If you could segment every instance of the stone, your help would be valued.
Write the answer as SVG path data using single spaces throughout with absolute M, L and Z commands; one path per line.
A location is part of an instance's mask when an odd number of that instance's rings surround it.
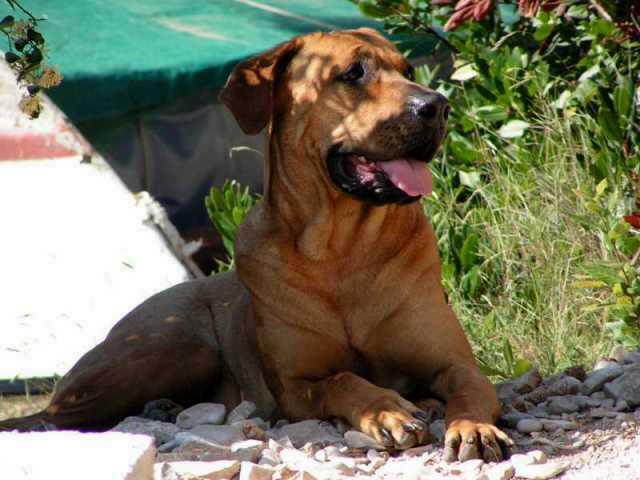
M 541 404 L 542 405 L 537 405 L 527 410 L 527 413 L 531 416 L 539 418 L 548 418 L 550 415 L 546 408 Z
M 579 426 L 574 422 L 565 420 L 545 419 L 541 419 L 544 431 L 570 430 L 575 430 Z
M 568 469 L 569 465 L 568 463 L 553 462 L 548 462 L 548 463 L 518 466 L 515 472 L 517 477 L 529 480 L 544 480 L 552 478 L 562 473 Z
M 590 398 L 594 400 L 601 401 L 606 399 L 606 395 L 604 392 L 600 391 L 596 391 L 590 395 Z
M 259 465 L 274 466 L 274 467 L 279 465 L 281 461 L 280 459 L 279 452 L 272 448 L 268 448 L 263 450 L 260 458 L 258 462 Z
M 253 463 L 249 462 L 242 462 L 240 466 L 240 471 L 239 480 L 271 480 L 274 474 L 275 470 L 272 468 L 262 465 L 257 465 Z
M 148 436 L 112 432 L 96 433 L 83 433 L 72 431 L 49 431 L 24 433 L 10 432 L 0 433 L 0 478 L 10 480 L 62 479 L 67 480 L 148 480 L 153 478 L 155 451 L 152 438 Z
M 481 469 L 485 462 L 481 459 L 472 459 L 463 462 L 459 465 L 459 469 L 463 474 L 468 475 L 479 474 Z
M 613 418 L 618 416 L 620 414 L 617 412 L 615 412 L 605 408 L 595 408 L 590 410 L 589 415 L 592 418 L 603 418 L 608 417 Z
M 153 438 L 157 447 L 172 440 L 179 431 L 178 427 L 171 423 L 150 420 L 139 417 L 127 417 L 110 431 L 146 435 Z
M 435 438 L 439 442 L 443 442 L 446 432 L 446 426 L 444 420 L 437 420 L 430 423 L 429 427 L 429 431 L 433 438 Z
M 640 405 L 640 365 L 635 365 L 626 370 L 623 374 L 612 381 L 605 384 L 604 391 L 607 395 L 619 401 L 623 400 L 627 402 L 628 406 L 632 408 Z
M 548 398 L 548 403 L 546 407 L 548 412 L 554 415 L 560 415 L 564 413 L 572 413 L 577 412 L 580 408 L 578 404 L 569 396 L 554 396 Z
M 600 406 L 605 409 L 612 409 L 614 406 L 616 402 L 616 400 L 612 398 L 608 398 L 602 401 Z
M 232 424 L 244 420 L 249 419 L 257 410 L 256 404 L 250 401 L 244 400 L 239 404 L 228 414 L 226 422 L 228 424 Z
M 239 460 L 238 455 L 231 451 L 229 447 L 201 441 L 188 441 L 179 445 L 179 446 L 169 453 L 163 453 L 158 455 L 158 461 L 172 462 L 177 461 L 206 461 L 210 462 L 224 460 Z
M 236 459 L 243 462 L 257 462 L 261 456 L 262 452 L 266 447 L 266 443 L 258 440 L 245 440 L 243 441 L 233 443 L 230 448 Z
M 189 480 L 195 477 L 199 480 L 218 480 L 229 479 L 236 475 L 240 470 L 240 463 L 236 461 L 221 461 L 211 462 L 189 461 L 181 461 L 177 462 L 160 463 L 156 464 L 156 473 L 159 469 L 162 475 L 155 478 L 162 478 L 168 474 L 174 474 L 175 480 Z
M 511 463 L 515 468 L 519 468 L 521 466 L 531 465 L 537 463 L 534 457 L 529 456 L 526 454 L 513 454 L 510 458 Z
M 619 345 L 614 345 L 611 350 L 609 354 L 609 358 L 621 364 L 624 360 L 625 355 L 627 352 L 624 347 L 625 346 Z
M 510 428 L 516 428 L 518 422 L 523 419 L 530 419 L 535 417 L 531 414 L 519 412 L 514 410 L 514 411 L 501 415 L 499 419 L 501 423 Z
M 580 365 L 576 365 L 578 366 L 573 366 L 566 369 L 563 373 L 568 376 L 574 377 L 582 382 L 586 379 L 587 375 L 587 374 L 584 367 Z
M 614 411 L 618 412 L 622 412 L 630 409 L 630 406 L 626 400 L 617 400 L 614 407 Z
M 602 401 L 594 399 L 589 396 L 585 395 L 571 395 L 570 397 L 578 406 L 581 409 L 588 408 L 586 407 L 592 408 L 600 406 L 601 402 Z
M 562 374 L 551 377 L 545 381 L 547 384 L 549 389 L 550 395 L 562 396 L 567 395 L 580 393 L 583 384 L 581 381 L 574 377 Z
M 534 368 L 512 381 L 513 390 L 519 394 L 524 394 L 529 393 L 539 386 L 542 381 L 542 377 L 539 371 Z
M 301 422 L 291 423 L 286 425 L 276 430 L 271 430 L 267 433 L 273 438 L 280 439 L 288 436 L 294 447 L 299 448 L 307 443 L 324 445 L 341 442 L 343 438 L 334 426 L 328 422 L 317 420 L 306 420 Z
M 492 466 L 486 472 L 487 478 L 490 480 L 509 480 L 513 478 L 515 474 L 515 470 L 513 466 L 508 462 L 502 462 Z
M 226 412 L 226 408 L 223 404 L 205 403 L 200 403 L 188 408 L 184 410 L 177 416 L 176 425 L 181 429 L 192 429 L 197 426 L 202 425 L 221 425 L 224 421 Z
M 229 446 L 234 443 L 245 439 L 241 425 L 236 426 L 232 425 L 199 425 L 188 431 L 180 432 L 175 435 L 175 439 L 181 442 L 181 444 L 191 441 L 210 443 L 217 445 Z
M 533 464 L 538 464 L 543 463 L 547 461 L 547 457 L 545 453 L 543 451 L 539 450 L 534 450 L 527 452 L 526 456 L 533 460 Z
M 353 430 L 348 430 L 344 435 L 344 440 L 347 446 L 351 448 L 358 449 L 368 449 L 383 450 L 386 448 L 380 444 L 373 438 L 359 431 Z
M 589 374 L 583 385 L 583 391 L 587 396 L 599 390 L 601 390 L 604 384 L 620 376 L 625 372 L 622 366 L 617 364 L 596 370 Z
M 623 360 L 624 364 L 629 364 L 640 363 L 640 351 L 635 351 L 631 352 L 628 352 L 624 355 Z
M 495 385 L 496 392 L 499 400 L 506 404 L 511 404 L 515 398 L 519 398 L 519 394 L 515 391 L 514 386 L 512 381 L 506 381 L 504 382 L 500 382 Z
M 523 433 L 527 433 L 538 432 L 543 430 L 543 425 L 541 421 L 537 419 L 521 419 L 517 424 L 516 428 L 519 432 Z
M 394 462 L 390 461 L 386 463 L 376 470 L 376 478 L 387 478 L 414 479 L 421 478 L 425 471 L 424 461 L 419 457 L 415 457 L 404 461 L 398 461 Z
M 169 399 L 159 399 L 147 403 L 144 408 L 141 417 L 162 422 L 175 423 L 178 415 L 183 409 L 182 406 Z
M 614 361 L 607 359 L 601 359 L 596 362 L 596 363 L 593 368 L 593 371 L 597 371 L 606 368 L 614 366 L 618 366 L 618 363 Z

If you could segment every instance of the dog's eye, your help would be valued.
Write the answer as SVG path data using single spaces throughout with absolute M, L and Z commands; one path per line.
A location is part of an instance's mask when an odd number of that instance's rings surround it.
M 354 83 L 363 78 L 365 74 L 365 69 L 364 65 L 360 62 L 355 62 L 348 67 L 339 77 L 339 80 L 349 83 Z

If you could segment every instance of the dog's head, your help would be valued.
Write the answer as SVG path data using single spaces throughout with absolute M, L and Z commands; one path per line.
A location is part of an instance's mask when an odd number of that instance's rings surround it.
M 431 177 L 426 165 L 434 156 L 445 135 L 449 107 L 445 96 L 414 83 L 412 67 L 393 45 L 374 30 L 360 29 L 299 37 L 238 65 L 230 76 L 221 96 L 245 133 L 256 134 L 271 123 L 271 135 L 279 136 L 279 144 L 290 150 L 290 156 L 314 160 L 316 168 L 333 189 L 373 204 L 410 203 L 431 192 Z

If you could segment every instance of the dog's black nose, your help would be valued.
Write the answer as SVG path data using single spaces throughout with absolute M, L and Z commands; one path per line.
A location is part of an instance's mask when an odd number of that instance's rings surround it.
M 435 128 L 439 128 L 447 121 L 450 109 L 447 98 L 443 95 L 435 91 L 431 91 L 413 95 L 408 99 L 411 110 L 423 121 L 429 126 Z

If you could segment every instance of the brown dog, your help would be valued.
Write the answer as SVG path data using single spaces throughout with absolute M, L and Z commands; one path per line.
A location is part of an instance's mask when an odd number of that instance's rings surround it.
M 443 297 L 435 235 L 416 200 L 431 191 L 431 179 L 426 166 L 444 138 L 449 107 L 445 98 L 412 82 L 410 65 L 388 41 L 371 29 L 302 36 L 236 66 L 221 96 L 245 132 L 252 134 L 270 126 L 264 197 L 240 228 L 236 250 L 237 277 L 232 273 L 180 285 L 151 298 L 118 323 L 103 342 L 83 357 L 59 384 L 50 406 L 36 416 L 0 423 L 4 428 L 28 428 L 45 421 L 61 427 L 92 428 L 109 426 L 127 414 L 136 413 L 149 400 L 166 397 L 190 404 L 204 399 L 223 401 L 230 407 L 245 397 L 255 401 L 264 417 L 282 414 L 291 419 L 341 417 L 388 447 L 405 449 L 428 441 L 421 401 L 433 397 L 446 401 L 446 458 L 500 460 L 511 440 L 493 425 L 499 410 L 494 388 L 479 370 L 462 329 Z

